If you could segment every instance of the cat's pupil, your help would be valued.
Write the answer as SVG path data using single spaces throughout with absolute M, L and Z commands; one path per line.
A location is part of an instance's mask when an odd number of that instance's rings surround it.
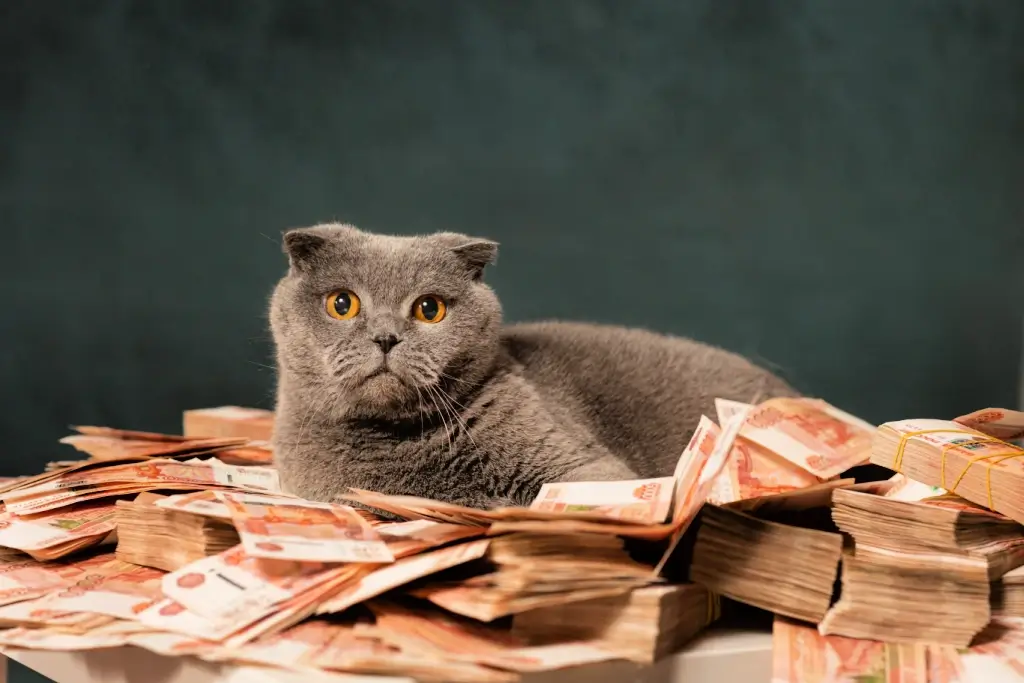
M 335 295 L 333 304 L 335 312 L 340 316 L 346 316 L 351 307 L 351 298 L 348 293 L 342 292 Z
M 421 312 L 426 320 L 432 320 L 436 318 L 439 312 L 439 306 L 437 300 L 431 297 L 427 297 L 420 304 Z

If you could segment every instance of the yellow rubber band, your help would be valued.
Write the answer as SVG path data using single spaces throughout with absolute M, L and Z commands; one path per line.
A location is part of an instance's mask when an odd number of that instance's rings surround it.
M 991 474 L 993 469 L 993 465 L 1006 460 L 1020 457 L 1024 457 L 1024 450 L 1003 456 L 991 463 L 987 463 L 987 477 L 986 486 L 989 505 L 988 506 L 990 510 L 994 510 L 991 479 Z
M 949 489 L 951 492 L 955 492 L 957 487 L 970 469 L 975 463 L 980 462 L 988 467 L 989 477 L 989 488 L 990 490 L 990 483 L 991 463 L 983 462 L 987 459 L 1000 456 L 1017 457 L 1024 456 L 1024 452 L 1014 453 L 999 452 L 985 455 L 980 455 L 970 459 L 957 479 Z M 991 493 L 989 490 L 989 501 L 991 502 Z
M 949 451 L 974 444 L 993 443 L 991 442 L 1002 443 L 992 437 L 982 436 L 977 438 L 962 442 L 946 444 L 940 451 L 940 487 L 951 491 L 955 490 L 956 486 L 962 478 L 963 472 L 951 489 L 946 484 L 946 479 L 945 475 L 946 467 L 946 457 Z M 970 450 L 967 454 L 970 455 Z
M 970 434 L 978 436 L 986 436 L 979 432 L 967 429 L 938 428 L 934 429 L 920 430 L 901 434 L 901 437 L 896 452 L 892 469 L 898 472 L 902 463 L 904 452 L 908 442 L 911 438 L 927 434 L 936 433 L 959 433 Z
M 940 453 L 940 487 L 954 494 L 973 464 L 981 462 L 986 468 L 986 490 L 989 509 L 994 509 L 991 476 L 993 465 L 1006 460 L 1024 457 L 1024 449 L 974 430 L 966 429 L 939 428 L 937 429 L 921 430 L 902 434 L 893 463 L 893 469 L 899 472 L 907 444 L 911 438 L 931 433 L 961 433 L 975 436 L 975 438 L 957 443 L 950 443 L 942 446 Z M 966 466 L 951 486 L 946 486 L 946 458 L 949 452 L 972 445 L 989 443 L 1002 444 L 1013 450 L 976 456 L 969 459 Z M 985 462 L 992 458 L 998 458 L 991 462 Z

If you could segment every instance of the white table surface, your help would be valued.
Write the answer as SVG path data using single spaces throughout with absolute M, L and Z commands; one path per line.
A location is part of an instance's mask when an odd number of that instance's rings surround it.
M 384 683 L 412 680 L 403 678 L 324 674 L 321 678 L 310 674 L 206 663 L 194 658 L 169 658 L 132 647 L 80 652 L 55 652 L 20 650 L 6 652 L 7 656 L 59 683 L 320 683 Z M 523 680 L 532 683 L 602 683 L 719 683 L 729 681 L 748 683 L 769 683 L 771 676 L 771 634 L 764 631 L 725 629 L 709 629 L 681 651 L 647 668 L 627 662 L 615 662 L 527 676 Z M 0 683 L 6 683 L 6 661 L 0 654 Z

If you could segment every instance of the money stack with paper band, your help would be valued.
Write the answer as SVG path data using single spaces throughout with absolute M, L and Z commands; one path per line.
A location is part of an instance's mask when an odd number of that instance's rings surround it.
M 821 400 L 777 398 L 754 405 L 718 400 L 716 417 L 703 416 L 671 476 L 644 480 L 546 483 L 528 508 L 476 509 L 420 498 L 353 489 L 335 503 L 305 501 L 281 490 L 270 445 L 271 412 L 233 406 L 185 412 L 183 436 L 82 426 L 63 440 L 86 457 L 52 463 L 42 475 L 0 480 L 0 648 L 83 650 L 133 645 L 165 655 L 296 670 L 404 676 L 427 681 L 515 681 L 527 674 L 620 660 L 648 664 L 687 647 L 696 634 L 732 615 L 765 615 L 774 619 L 772 680 L 776 683 L 885 680 L 978 683 L 1024 678 L 1024 478 L 1024 414 L 990 408 L 951 421 L 915 419 L 875 427 Z M 895 471 L 882 481 L 856 481 L 869 462 Z

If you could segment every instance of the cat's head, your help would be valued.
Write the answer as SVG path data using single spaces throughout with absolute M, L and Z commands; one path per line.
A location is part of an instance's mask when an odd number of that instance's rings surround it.
M 327 224 L 286 232 L 283 243 L 290 270 L 278 284 L 271 300 L 270 319 L 281 373 L 318 409 L 339 418 L 408 419 L 459 396 L 483 379 L 493 363 L 499 347 L 501 308 L 495 293 L 482 281 L 483 269 L 496 258 L 497 243 L 447 232 L 411 238 L 367 233 L 348 225 Z

